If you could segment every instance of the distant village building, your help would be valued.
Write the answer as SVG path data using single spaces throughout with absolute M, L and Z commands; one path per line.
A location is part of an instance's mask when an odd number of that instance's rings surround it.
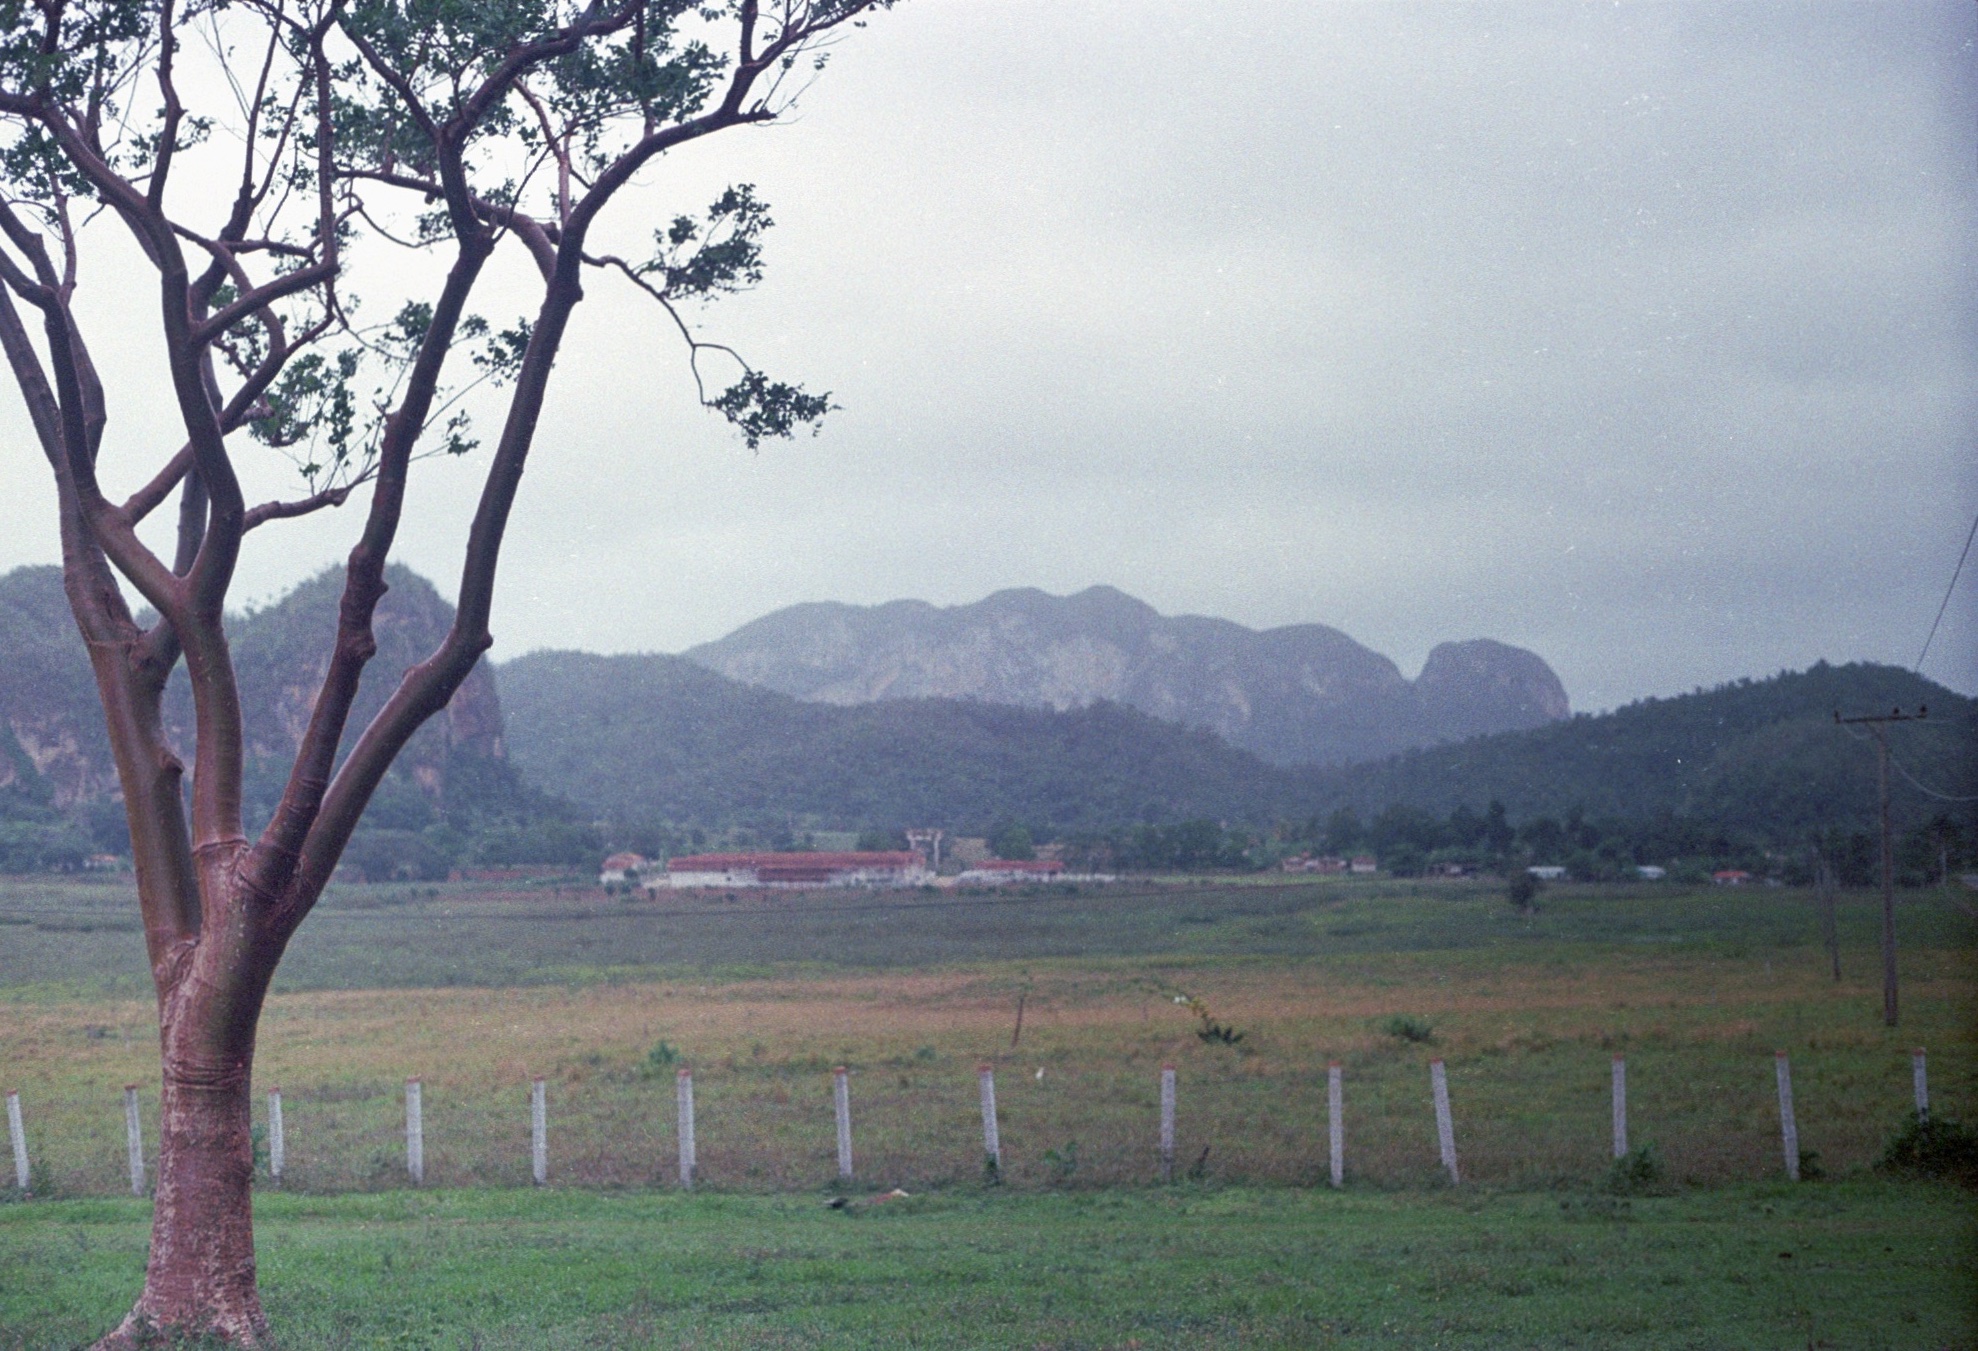
M 1339 874 L 1347 872 L 1350 866 L 1345 859 L 1334 856 L 1313 856 L 1308 853 L 1285 858 L 1280 865 L 1284 872 L 1297 873 Z
M 697 889 L 856 887 L 909 887 L 929 883 L 934 878 L 921 853 L 905 851 L 784 852 L 725 853 L 681 856 L 669 860 L 663 874 L 656 874 L 645 881 L 648 888 Z
M 1529 875 L 1541 881 L 1556 881 L 1564 879 L 1567 874 L 1567 870 L 1564 866 L 1552 865 L 1534 865 L 1525 869 Z
M 1747 871 L 1739 869 L 1720 870 L 1712 874 L 1713 884 L 1735 886 L 1744 885 L 1752 882 L 1752 875 Z
M 1009 860 L 988 859 L 979 862 L 959 875 L 956 880 L 960 885 L 1001 885 L 1015 882 L 1049 880 L 1057 879 L 1066 872 L 1064 862 L 1056 859 Z
M 633 852 L 619 852 L 611 855 L 604 860 L 599 877 L 600 885 L 608 885 L 638 880 L 640 875 L 650 866 L 650 861 L 643 856 Z
M 931 870 L 938 872 L 941 864 L 942 843 L 946 832 L 936 828 L 922 828 L 905 830 L 906 840 L 911 850 L 921 853 L 927 860 Z
M 949 841 L 944 853 L 951 862 L 967 868 L 988 859 L 991 853 L 986 837 L 973 837 L 957 836 Z
M 1635 870 L 1638 876 L 1644 880 L 1662 880 L 1667 876 L 1665 868 L 1654 865 L 1640 865 Z
M 1357 855 L 1352 857 L 1349 867 L 1352 874 L 1375 874 L 1378 870 L 1377 857 L 1370 855 Z

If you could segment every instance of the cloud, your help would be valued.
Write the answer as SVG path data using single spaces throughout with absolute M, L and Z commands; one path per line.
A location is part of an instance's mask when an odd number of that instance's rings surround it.
M 1964 5 L 1332 6 L 952 2 L 900 6 L 840 48 L 793 125 L 709 142 L 672 157 L 616 218 L 617 246 L 732 181 L 755 181 L 777 215 L 766 286 L 701 318 L 772 371 L 831 389 L 842 406 L 820 439 L 748 453 L 696 406 L 678 348 L 645 303 L 600 280 L 575 325 L 513 529 L 496 621 L 499 655 L 541 646 L 677 650 L 799 599 L 968 601 L 1001 586 L 1114 584 L 1167 610 L 1220 614 L 1251 624 L 1331 622 L 1414 669 L 1437 640 L 1486 634 L 1534 646 L 1559 668 L 1578 706 L 1594 707 L 1817 659 L 1913 661 L 1978 502 L 1972 224 L 1978 220 L 1971 11 Z M 471 465 L 445 464 L 416 489 L 406 558 L 449 586 L 470 507 Z M 347 519 L 251 547 L 246 578 L 264 594 L 342 554 Z M 45 502 L 0 501 L 0 566 L 54 557 Z M 1978 636 L 1967 589 L 1933 648 L 1930 674 L 1978 690 Z M 157 401 L 126 419 L 137 443 L 169 435 Z M 10 444 L 0 465 L 10 481 L 39 467 Z

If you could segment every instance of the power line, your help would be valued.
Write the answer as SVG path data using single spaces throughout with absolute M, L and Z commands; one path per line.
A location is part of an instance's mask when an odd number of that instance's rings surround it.
M 1958 796 L 1944 793 L 1929 787 L 1916 778 L 1912 772 L 1890 753 L 1889 761 L 1916 790 L 1932 798 L 1952 803 L 1978 802 L 1978 796 Z M 1865 743 L 1874 739 L 1844 726 L 1843 730 L 1852 738 Z
M 1970 552 L 1974 538 L 1978 538 L 1978 516 L 1974 516 L 1974 520 L 1942 603 L 1932 624 L 1915 668 L 1918 674 L 1952 596 L 1963 566 Z
M 1843 718 L 1837 709 L 1834 714 L 1835 723 L 1844 727 L 1862 726 L 1873 736 L 1878 752 L 1881 842 L 1882 904 L 1882 950 L 1884 970 L 1884 1022 L 1892 1028 L 1898 1023 L 1898 984 L 1894 902 L 1894 860 L 1892 840 L 1891 803 L 1888 772 L 1890 763 L 1887 730 L 1890 724 L 1927 720 L 1927 708 L 1919 707 L 1913 714 L 1904 714 L 1899 707 L 1883 714 Z
M 1897 759 L 1891 754 L 1890 761 L 1909 783 L 1918 791 L 1932 798 L 1948 802 L 1959 803 L 1978 802 L 1978 796 L 1956 796 L 1940 792 L 1930 788 L 1922 783 Z

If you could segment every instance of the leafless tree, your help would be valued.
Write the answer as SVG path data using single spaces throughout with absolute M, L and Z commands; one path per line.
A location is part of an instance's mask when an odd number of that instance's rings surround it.
M 656 230 L 651 254 L 632 259 L 592 251 L 593 226 L 618 194 L 671 149 L 725 129 L 774 120 L 821 67 L 831 42 L 889 0 L 34 0 L 0 15 L 0 342 L 53 475 L 67 596 L 91 660 L 124 798 L 161 1027 L 162 1111 L 154 1229 L 143 1292 L 107 1346 L 166 1328 L 250 1345 L 264 1336 L 251 1224 L 250 1080 L 259 1010 L 284 949 L 324 889 L 373 791 L 416 729 L 442 709 L 487 647 L 498 556 L 567 325 L 592 273 L 636 286 L 655 303 L 656 328 L 685 337 L 697 385 L 710 349 L 737 371 L 732 385 L 701 397 L 754 443 L 817 422 L 829 399 L 771 379 L 696 336 L 682 307 L 756 282 L 767 210 L 745 185 Z M 321 686 L 273 818 L 251 839 L 243 813 L 243 727 L 225 615 L 245 534 L 348 502 L 363 508 Z M 439 646 L 403 676 L 368 726 L 346 725 L 374 643 L 372 625 L 416 462 L 476 450 L 469 409 L 492 407 L 498 419 L 461 568 L 456 620 Z M 139 467 L 120 501 L 98 457 L 112 405 L 75 307 L 85 253 L 122 231 L 151 268 L 157 303 L 117 309 L 119 328 L 155 315 L 182 439 Z M 430 286 L 379 323 L 360 318 L 358 264 L 395 248 L 427 260 Z M 511 243 L 540 287 L 533 314 L 503 331 L 469 311 L 490 258 Z M 249 504 L 238 469 L 250 440 L 289 454 L 304 480 L 294 498 Z M 164 731 L 160 701 L 182 659 L 195 714 L 190 778 Z M 139 524 L 177 494 L 171 547 L 149 546 Z M 125 585 L 156 613 L 140 620 Z

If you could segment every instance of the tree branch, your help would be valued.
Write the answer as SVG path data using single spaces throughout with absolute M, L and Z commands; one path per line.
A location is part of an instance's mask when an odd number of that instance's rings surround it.
M 159 50 L 157 77 L 164 103 L 163 118 L 157 153 L 145 198 L 152 212 L 159 213 L 176 149 L 176 142 L 184 111 L 175 84 L 173 70 L 177 44 L 174 23 L 174 0 L 160 0 L 158 26 Z
M 363 534 L 348 556 L 336 643 L 280 803 L 244 865 L 243 878 L 256 894 L 266 898 L 282 896 L 285 932 L 292 932 L 325 884 L 375 784 L 340 805 L 327 854 L 317 847 L 335 760 L 364 669 L 376 650 L 371 619 L 386 590 L 384 570 L 401 516 L 412 454 L 424 428 L 454 336 L 493 244 L 482 233 L 463 238 L 412 369 L 399 407 L 387 422 L 375 470 L 376 482 Z M 309 858 L 327 859 L 319 874 L 308 867 Z
M 169 496 L 193 464 L 192 448 L 188 444 L 181 447 L 153 478 L 133 493 L 121 506 L 120 512 L 134 527 Z
M 283 275 L 243 295 L 190 330 L 188 340 L 196 347 L 204 347 L 243 319 L 263 312 L 277 300 L 320 286 L 337 275 L 338 265 L 332 258 Z
M 349 483 L 333 488 L 324 489 L 300 499 L 285 501 L 269 501 L 251 509 L 245 514 L 243 531 L 250 531 L 270 521 L 306 516 L 326 507 L 341 507 L 354 489 L 372 478 L 376 469 L 368 468 Z

